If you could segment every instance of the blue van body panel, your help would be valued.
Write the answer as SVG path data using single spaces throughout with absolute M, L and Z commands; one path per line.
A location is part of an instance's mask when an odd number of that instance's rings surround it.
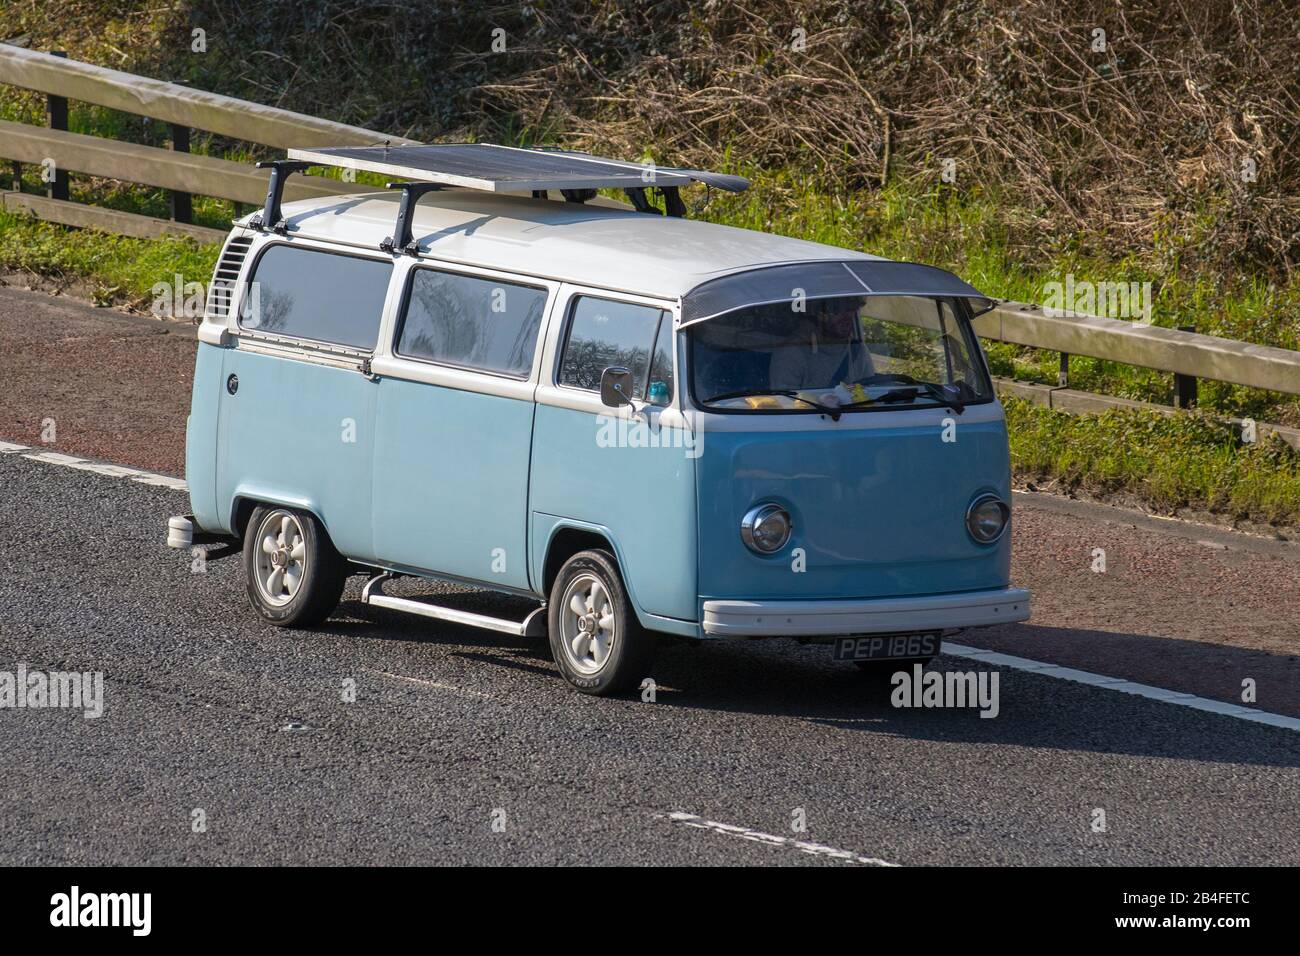
M 374 547 L 384 562 L 444 573 L 512 589 L 528 589 L 527 515 L 529 462 L 534 410 L 533 402 L 386 377 L 371 387 L 379 394 L 375 444 Z
M 225 349 L 222 376 L 216 497 L 227 531 L 232 522 L 236 499 L 242 496 L 307 508 L 321 520 L 336 548 L 347 557 L 359 560 L 374 559 L 370 507 L 376 386 L 357 371 L 236 349 Z M 238 391 L 232 396 L 223 385 L 230 374 L 238 375 Z
M 542 565 L 552 532 L 566 525 L 601 529 L 612 540 L 628 592 L 642 622 L 652 627 L 651 615 L 691 622 L 698 621 L 698 593 L 694 557 L 697 551 L 695 513 L 695 463 L 685 447 L 616 447 L 600 437 L 612 418 L 574 409 L 538 404 L 536 414 L 530 507 L 535 541 L 533 560 L 535 586 L 540 586 Z M 650 426 L 647 434 L 673 431 Z
M 538 595 L 546 596 L 541 590 L 544 580 L 544 571 L 546 556 L 556 535 L 566 529 L 576 529 L 600 535 L 609 540 L 619 567 L 626 567 L 626 558 L 615 534 L 607 526 L 536 512 L 531 515 L 530 535 L 531 573 Z M 646 628 L 691 637 L 699 637 L 699 623 L 694 619 L 684 620 L 646 611 L 639 603 L 633 591 L 633 581 L 624 581 L 640 624 Z
M 211 531 L 230 531 L 226 514 L 218 507 L 215 478 L 218 455 L 218 426 L 220 395 L 224 393 L 222 372 L 225 348 L 200 341 L 197 348 L 191 407 L 186 426 L 186 446 L 185 477 L 191 504 L 191 511 L 199 528 Z
M 957 423 L 955 443 L 941 440 L 940 427 L 933 425 L 763 431 L 758 419 L 754 431 L 708 431 L 698 463 L 700 599 L 816 599 L 894 597 L 1001 588 L 1009 584 L 1010 532 L 991 545 L 978 545 L 965 530 L 965 513 L 978 493 L 993 492 L 1009 502 L 1009 465 L 1005 421 Z M 789 543 L 774 556 L 759 556 L 745 547 L 738 532 L 745 513 L 756 504 L 771 501 L 784 506 L 792 516 L 793 532 Z M 795 549 L 804 549 L 805 570 L 797 572 Z

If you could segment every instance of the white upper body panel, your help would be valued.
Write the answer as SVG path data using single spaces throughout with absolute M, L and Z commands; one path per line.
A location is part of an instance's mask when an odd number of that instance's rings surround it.
M 818 243 L 705 222 L 603 207 L 450 188 L 423 196 L 416 209 L 412 231 L 421 254 L 446 261 L 658 297 L 677 298 L 711 278 L 758 266 L 809 261 L 842 260 L 881 260 L 875 256 Z M 287 202 L 282 209 L 289 234 L 374 249 L 394 233 L 401 191 L 370 193 Z

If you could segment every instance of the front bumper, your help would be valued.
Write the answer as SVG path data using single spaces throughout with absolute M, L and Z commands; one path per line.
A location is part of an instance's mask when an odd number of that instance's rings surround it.
M 1027 589 L 1010 588 L 993 590 L 916 597 L 846 600 L 706 600 L 703 605 L 703 630 L 706 635 L 724 637 L 763 637 L 774 636 L 816 638 L 868 634 L 915 632 L 984 626 L 1027 620 L 1030 615 L 1030 593 Z

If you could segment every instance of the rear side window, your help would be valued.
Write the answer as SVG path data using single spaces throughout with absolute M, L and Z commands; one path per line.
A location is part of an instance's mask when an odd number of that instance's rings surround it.
M 397 354 L 481 371 L 524 378 L 530 373 L 538 334 L 547 299 L 547 290 L 498 280 L 418 268 L 412 273 L 397 345 Z
M 603 370 L 611 366 L 628 367 L 633 373 L 633 396 L 655 404 L 668 405 L 672 391 L 672 372 L 671 325 L 666 311 L 655 307 L 609 300 L 583 295 L 574 302 L 567 340 L 558 378 L 559 384 L 597 392 Z
M 392 270 L 389 262 L 278 244 L 271 246 L 256 260 L 250 286 L 241 303 L 239 321 L 241 328 L 341 345 L 370 351 L 376 346 L 384 302 Z

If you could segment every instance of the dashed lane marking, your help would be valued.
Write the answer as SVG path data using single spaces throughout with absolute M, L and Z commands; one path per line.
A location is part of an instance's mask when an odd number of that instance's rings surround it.
M 987 650 L 944 642 L 942 654 L 973 659 L 986 664 L 1024 671 L 1186 707 L 1206 712 L 1294 731 L 1300 731 L 1300 719 L 1294 717 L 1257 710 L 1233 703 L 1206 698 L 1117 678 Z
M 38 452 L 24 445 L 0 441 L 0 454 L 17 454 L 26 459 L 90 472 L 106 476 L 123 478 L 140 483 L 181 492 L 187 491 L 187 485 L 183 479 L 113 464 L 91 460 L 54 452 Z
M 672 812 L 667 815 L 667 819 L 686 826 L 710 831 L 755 842 L 797 850 L 808 854 L 861 865 L 888 867 L 897 867 L 898 865 L 878 858 L 864 856 L 850 851 L 838 849 L 820 844 L 766 833 L 746 827 L 707 820 L 693 814 L 682 812 Z
M 491 695 L 477 691 L 451 684 L 375 670 L 363 669 L 364 672 L 390 679 L 458 693 L 483 699 L 493 699 Z

